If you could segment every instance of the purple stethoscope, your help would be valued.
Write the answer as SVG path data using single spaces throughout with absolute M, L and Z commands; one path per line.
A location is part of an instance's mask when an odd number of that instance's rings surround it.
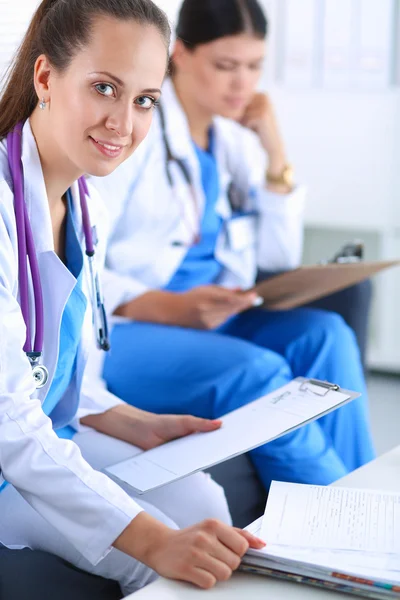
M 24 177 L 22 161 L 22 137 L 23 123 L 19 123 L 7 136 L 7 143 L 8 161 L 14 189 L 14 206 L 17 230 L 18 246 L 19 290 L 21 310 L 26 327 L 26 341 L 23 349 L 31 364 L 33 376 L 37 389 L 44 387 L 48 381 L 49 375 L 48 370 L 41 362 L 43 352 L 44 332 L 44 316 L 43 297 L 38 262 L 31 228 L 24 196 Z M 95 263 L 95 254 L 92 231 L 86 198 L 89 194 L 85 178 L 81 177 L 78 182 L 86 251 L 89 263 L 93 311 L 93 319 L 98 347 L 106 352 L 110 349 L 107 319 L 98 275 Z M 33 290 L 35 322 L 35 335 L 33 345 L 32 339 L 28 276 L 28 261 L 30 268 Z

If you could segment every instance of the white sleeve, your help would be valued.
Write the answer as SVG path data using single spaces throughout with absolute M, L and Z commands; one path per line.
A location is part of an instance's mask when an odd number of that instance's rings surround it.
M 301 262 L 303 247 L 303 233 L 304 229 L 303 220 L 306 191 L 304 186 L 299 186 L 291 193 L 286 195 L 274 193 L 261 186 L 257 191 L 258 196 L 257 201 L 259 213 L 258 222 L 258 253 L 258 267 L 269 272 L 288 270 L 298 267 Z
M 22 348 L 25 340 L 25 326 L 19 305 L 15 297 L 15 256 L 5 223 L 0 216 L 0 466 L 3 477 L 16 488 L 32 507 L 68 539 L 71 544 L 92 564 L 99 562 L 111 548 L 114 541 L 141 511 L 140 507 L 117 485 L 105 475 L 92 469 L 82 457 L 78 448 L 72 441 L 59 439 L 53 431 L 51 421 L 43 412 L 39 400 L 33 398 L 35 391 L 30 364 Z
M 128 303 L 135 298 L 144 294 L 149 291 L 149 287 L 139 280 L 128 275 L 121 274 L 112 269 L 106 268 L 103 273 L 103 287 L 106 311 L 110 315 L 114 314 L 117 308 Z

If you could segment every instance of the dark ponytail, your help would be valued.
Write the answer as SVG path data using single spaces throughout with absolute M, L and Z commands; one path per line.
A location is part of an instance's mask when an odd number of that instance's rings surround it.
M 176 33 L 178 38 L 189 48 L 193 49 L 197 46 L 225 37 L 248 32 L 263 40 L 268 34 L 268 23 L 265 15 L 258 0 L 184 0 L 180 11 Z
M 24 121 L 30 117 L 38 102 L 34 86 L 33 73 L 36 60 L 42 54 L 46 55 L 51 65 L 61 73 L 66 70 L 77 52 L 89 42 L 93 21 L 98 16 L 108 16 L 123 20 L 132 19 L 144 25 L 153 25 L 158 28 L 168 48 L 170 37 L 170 29 L 166 15 L 150 0 L 43 0 L 37 10 L 7 75 L 5 87 L 0 97 L 0 139 L 5 137 L 19 121 Z

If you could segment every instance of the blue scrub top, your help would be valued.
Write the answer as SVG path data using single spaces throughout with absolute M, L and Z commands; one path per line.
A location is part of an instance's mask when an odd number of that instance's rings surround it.
M 201 171 L 202 184 L 206 201 L 200 228 L 200 242 L 190 248 L 177 271 L 165 289 L 169 291 L 177 292 L 186 291 L 196 286 L 209 285 L 216 282 L 222 270 L 222 266 L 215 257 L 216 244 L 224 221 L 216 212 L 216 206 L 219 196 L 220 188 L 217 161 L 215 157 L 215 137 L 213 129 L 210 129 L 208 150 L 202 149 L 194 144 Z
M 60 334 L 59 356 L 56 371 L 49 391 L 42 407 L 45 413 L 52 418 L 54 427 L 58 436 L 64 438 L 71 439 L 75 432 L 72 427 L 62 427 L 65 423 L 59 423 L 57 417 L 53 412 L 66 391 L 76 372 L 77 356 L 87 302 L 82 288 L 83 254 L 74 219 L 72 199 L 70 191 L 67 192 L 66 249 L 65 254 L 67 268 L 77 280 L 64 309 L 61 325 Z

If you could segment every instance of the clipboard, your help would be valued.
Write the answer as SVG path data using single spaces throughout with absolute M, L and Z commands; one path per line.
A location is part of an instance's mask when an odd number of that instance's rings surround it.
M 171 483 L 245 453 L 295 430 L 323 416 L 360 396 L 358 393 L 342 389 L 334 384 L 312 379 L 296 378 L 284 386 L 222 417 L 223 424 L 221 429 L 212 432 L 192 434 L 186 437 L 171 441 L 159 447 L 144 452 L 132 446 L 132 457 L 104 469 L 105 473 L 123 486 L 127 485 L 140 495 Z
M 366 262 L 362 261 L 345 263 L 332 263 L 302 267 L 285 273 L 274 276 L 251 289 L 264 299 L 264 308 L 271 310 L 281 311 L 296 308 L 334 293 L 361 282 L 386 269 L 400 265 L 400 260 Z

